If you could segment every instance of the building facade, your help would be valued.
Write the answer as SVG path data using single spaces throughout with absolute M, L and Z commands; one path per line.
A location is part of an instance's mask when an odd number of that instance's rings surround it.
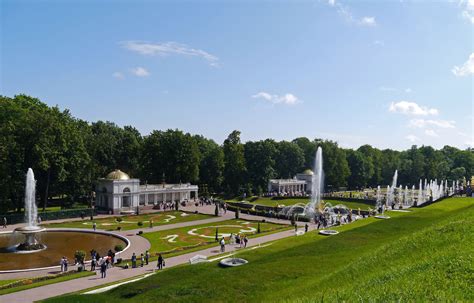
M 307 194 L 311 194 L 312 183 L 312 179 L 314 174 L 311 170 L 308 169 L 303 172 L 298 174 L 292 179 L 270 179 L 268 183 L 268 193 L 276 193 L 280 195 L 290 195 Z
M 198 198 L 198 186 L 189 184 L 178 184 L 140 185 L 140 179 L 129 178 L 129 175 L 117 169 L 108 174 L 106 177 L 98 180 L 95 191 L 96 193 L 96 208 L 117 214 L 134 212 L 138 209 L 150 209 L 162 203 L 170 202 L 171 203 L 187 201 Z

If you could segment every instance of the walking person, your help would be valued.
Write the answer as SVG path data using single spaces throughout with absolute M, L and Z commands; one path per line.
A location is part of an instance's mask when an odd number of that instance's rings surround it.
M 147 266 L 149 263 L 150 254 L 148 250 L 147 250 L 145 254 L 145 260 Z
M 97 262 L 95 258 L 95 254 L 91 261 L 91 271 L 95 271 L 96 267 L 96 262 Z
M 60 261 L 61 271 L 62 272 L 64 272 L 64 267 L 65 257 L 63 256 Z
M 5 217 L 3 217 L 3 228 L 7 228 L 7 218 Z
M 141 264 L 140 262 L 140 267 L 143 267 L 144 265 L 144 255 L 142 252 L 140 258 Z
M 136 262 L 137 258 L 135 254 L 136 253 L 133 253 L 131 258 L 132 264 L 132 268 L 136 268 Z
M 160 270 L 162 269 L 165 264 L 164 261 L 164 259 L 161 254 L 159 254 L 157 264 L 157 269 Z
M 248 239 L 246 235 L 244 237 L 244 248 L 246 248 L 247 247 Z
M 307 233 L 309 228 L 309 226 L 306 222 L 305 227 L 305 233 Z
M 68 268 L 68 261 L 66 257 L 64 257 L 64 272 L 67 272 Z
M 96 229 L 97 225 L 95 221 L 93 224 L 93 230 L 96 231 Z
M 106 276 L 107 266 L 106 262 L 102 262 L 101 267 L 100 265 L 101 278 L 105 278 Z
M 221 252 L 225 252 L 225 240 L 223 236 L 221 240 L 220 239 Z

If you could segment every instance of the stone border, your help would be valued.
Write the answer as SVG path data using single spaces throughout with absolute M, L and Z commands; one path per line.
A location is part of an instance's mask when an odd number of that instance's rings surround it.
M 116 257 L 117 256 L 128 249 L 132 245 L 129 239 L 119 234 L 104 231 L 96 230 L 97 231 L 90 230 L 86 230 L 78 228 L 46 228 L 45 232 L 79 232 L 99 234 L 103 235 L 112 236 L 120 239 L 127 244 L 125 248 L 121 251 L 116 253 Z M 57 269 L 61 267 L 59 264 L 55 266 L 35 268 L 24 269 L 12 270 L 6 270 L 0 271 L 0 274 L 15 273 L 27 272 L 45 270 Z M 5 234 L 13 234 L 13 231 L 5 231 L 0 233 L 0 235 Z M 87 264 L 91 262 L 91 260 L 83 262 Z

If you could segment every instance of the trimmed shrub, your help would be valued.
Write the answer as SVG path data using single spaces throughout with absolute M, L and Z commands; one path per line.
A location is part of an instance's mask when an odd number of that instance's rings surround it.
M 142 225 L 143 227 L 143 222 L 141 221 L 140 221 L 136 224 L 141 227 Z
M 123 245 L 119 244 L 114 247 L 115 252 L 119 252 L 123 250 L 124 249 Z

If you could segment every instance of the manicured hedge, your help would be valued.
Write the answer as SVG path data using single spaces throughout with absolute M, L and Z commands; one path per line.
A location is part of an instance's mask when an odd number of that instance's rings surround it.
M 43 221 L 61 219 L 81 217 L 81 213 L 84 213 L 85 217 L 89 217 L 91 213 L 91 208 L 84 208 L 82 209 L 67 209 L 58 211 L 42 212 L 38 212 L 38 216 L 41 217 L 42 222 Z M 12 214 L 0 214 L 0 217 L 3 221 L 3 217 L 6 217 L 8 224 L 12 224 L 21 223 L 25 222 L 25 215 L 22 213 L 16 213 Z M 97 215 L 96 210 L 94 210 L 94 216 Z

